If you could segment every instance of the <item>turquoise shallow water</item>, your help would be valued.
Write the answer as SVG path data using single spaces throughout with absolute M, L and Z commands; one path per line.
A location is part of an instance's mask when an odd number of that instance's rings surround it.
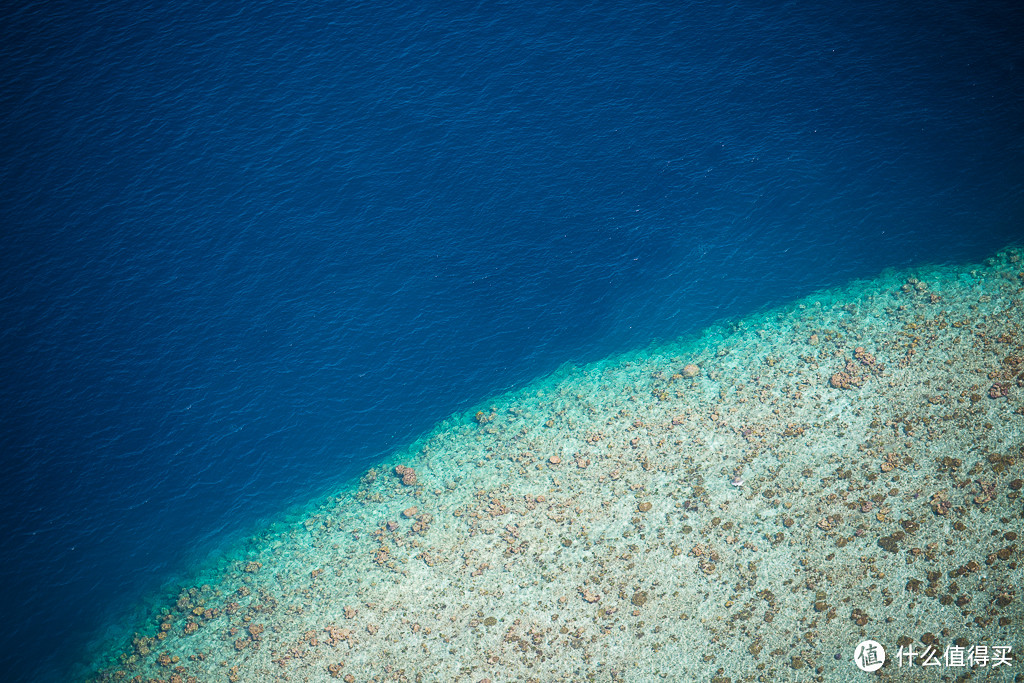
M 1 30 L 0 203 L 6 225 L 0 259 L 0 369 L 2 373 L 0 530 L 7 542 L 0 570 L 0 597 L 10 625 L 2 644 L 8 680 L 62 680 L 89 641 L 129 627 L 137 604 L 167 582 L 184 581 L 205 559 L 315 498 L 344 487 L 449 416 L 557 370 L 627 353 L 893 267 L 980 260 L 1021 235 L 1022 15 L 1011 2 L 787 6 L 784 11 L 741 3 L 646 3 L 596 8 L 523 2 L 427 8 L 408 3 L 346 4 L 142 5 L 112 1 L 79 5 L 13 5 Z
M 1024 431 L 1021 256 L 1015 248 L 979 266 L 931 267 L 885 274 L 709 328 L 697 336 L 560 371 L 445 420 L 419 440 L 368 470 L 356 486 L 336 492 L 269 527 L 156 600 L 132 637 L 115 642 L 102 682 L 177 671 L 183 678 L 226 674 L 230 680 L 276 680 L 283 672 L 311 680 L 403 678 L 410 680 L 660 680 L 704 680 L 711 663 L 720 679 L 762 675 L 777 679 L 807 668 L 824 680 L 849 680 L 858 642 L 876 638 L 890 652 L 889 676 L 902 675 L 901 647 L 1021 649 L 1019 522 Z M 994 680 L 1015 680 L 1014 660 L 1000 666 L 969 665 Z

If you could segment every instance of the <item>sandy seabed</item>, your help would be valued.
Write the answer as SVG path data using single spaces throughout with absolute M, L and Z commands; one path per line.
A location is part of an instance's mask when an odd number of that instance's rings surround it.
M 293 522 L 276 524 L 231 557 L 222 558 L 153 612 L 131 640 L 103 657 L 90 681 L 146 683 L 386 681 L 671 681 L 1024 680 L 1024 568 L 1018 535 L 1024 532 L 1024 261 L 1010 248 L 980 265 L 934 267 L 884 275 L 707 330 L 701 337 L 558 373 L 447 421 L 391 460 L 367 472 L 358 486 L 318 502 Z M 858 670 L 854 651 L 867 638 L 884 646 L 888 660 L 874 674 Z

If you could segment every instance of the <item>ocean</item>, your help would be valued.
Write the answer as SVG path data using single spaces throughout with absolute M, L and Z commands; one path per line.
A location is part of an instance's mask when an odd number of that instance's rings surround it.
M 0 532 L 5 540 L 0 582 L 6 627 L 1 658 L 7 681 L 63 681 L 84 672 L 98 648 L 129 635 L 143 606 L 230 546 L 310 501 L 358 479 L 367 469 L 446 419 L 555 371 L 700 332 L 706 327 L 892 268 L 977 261 L 1024 238 L 1024 12 L 1011 2 L 867 3 L 508 3 L 132 3 L 104 0 L 93 3 L 17 3 L 4 11 L 0 121 L 2 362 Z

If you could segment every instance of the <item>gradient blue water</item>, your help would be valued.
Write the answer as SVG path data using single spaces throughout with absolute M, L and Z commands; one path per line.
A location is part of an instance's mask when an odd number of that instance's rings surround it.
M 4 680 L 60 680 L 88 642 L 127 623 L 130 606 L 225 542 L 346 480 L 444 416 L 566 363 L 596 359 L 894 265 L 978 259 L 1022 235 L 1024 163 L 1024 21 L 1012 2 L 808 3 L 515 3 L 135 3 L 102 1 L 7 5 L 0 41 L 3 247 L 0 259 L 2 397 L 0 512 Z

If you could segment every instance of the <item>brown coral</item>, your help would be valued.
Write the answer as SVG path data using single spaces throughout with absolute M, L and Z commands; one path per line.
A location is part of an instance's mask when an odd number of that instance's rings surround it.
M 934 493 L 930 499 L 930 505 L 934 513 L 938 515 L 946 515 L 952 507 L 952 503 L 948 499 L 948 492 L 945 490 L 941 490 Z
M 417 484 L 417 477 L 413 468 L 400 465 L 395 467 L 395 473 L 402 478 L 402 485 L 411 486 Z
M 994 383 L 990 388 L 988 394 L 991 399 L 998 399 L 1009 395 L 1009 384 L 1005 383 Z
M 852 360 L 847 360 L 842 371 L 834 373 L 830 379 L 830 383 L 832 387 L 842 389 L 847 389 L 855 386 L 860 387 L 863 383 L 863 379 L 858 376 L 856 367 Z
M 873 370 L 882 370 L 881 366 L 877 363 L 876 358 L 862 347 L 857 347 L 854 352 L 855 358 L 863 364 Z
M 343 640 L 350 640 L 352 636 L 352 632 L 350 629 L 342 628 L 333 625 L 329 625 L 324 628 L 324 631 L 328 634 L 329 642 L 332 646 Z
M 842 389 L 848 389 L 851 385 L 851 380 L 850 376 L 842 372 L 838 372 L 833 374 L 830 380 L 831 387 Z

